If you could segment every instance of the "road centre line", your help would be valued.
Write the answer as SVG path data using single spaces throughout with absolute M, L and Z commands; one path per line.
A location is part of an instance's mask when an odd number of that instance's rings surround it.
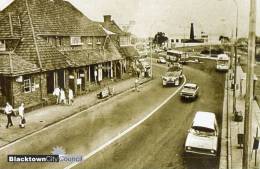
M 74 167 L 84 161 L 85 161 L 97 153 L 105 148 L 119 139 L 130 132 L 131 131 L 137 127 L 145 121 L 150 117 L 163 106 L 173 97 L 179 92 L 186 82 L 186 78 L 184 75 L 184 81 L 182 85 L 172 94 L 158 106 L 155 109 L 142 119 L 124 131 L 120 133 L 116 136 L 98 148 L 96 149 L 84 156 L 81 162 L 77 162 L 73 163 L 63 169 L 70 169 Z
M 21 138 L 19 138 L 16 140 L 12 142 L 1 147 L 0 146 L 0 151 L 1 151 L 7 148 L 24 140 L 35 135 L 44 131 L 52 127 L 54 127 L 73 118 L 80 115 L 81 114 L 94 108 L 92 107 L 94 106 L 92 106 L 88 108 L 78 112 L 66 118 L 52 124 L 46 127 L 40 129 L 40 130 L 32 132 Z M 121 93 L 112 98 L 116 98 L 114 97 L 118 96 L 125 94 L 125 93 L 133 90 L 135 89 L 131 88 L 125 91 Z M 102 104 L 103 104 L 108 101 L 107 100 L 106 101 L 99 103 Z M 157 64 L 156 66 L 158 66 Z

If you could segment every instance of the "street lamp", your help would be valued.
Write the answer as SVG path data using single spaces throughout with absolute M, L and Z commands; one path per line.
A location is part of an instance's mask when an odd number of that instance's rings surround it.
M 233 111 L 234 115 L 236 112 L 236 92 L 237 76 L 237 45 L 236 47 L 238 32 L 238 5 L 236 0 L 233 0 L 234 3 L 236 7 L 236 23 L 235 36 L 235 40 L 233 42 L 235 54 L 234 61 L 234 83 L 233 98 Z M 233 53 L 232 54 L 233 56 Z
M 238 5 L 236 0 L 233 0 L 234 3 L 236 7 L 236 20 L 235 37 L 235 41 L 232 37 L 233 45 L 232 47 L 235 47 L 230 50 L 232 51 L 231 54 L 233 58 L 234 56 L 234 65 L 233 69 L 234 74 L 233 91 L 233 112 L 235 115 L 236 111 L 236 89 L 237 73 L 237 46 L 236 46 L 238 34 Z M 235 51 L 235 56 L 233 52 L 233 51 Z M 221 1 L 223 0 L 219 0 L 217 1 Z

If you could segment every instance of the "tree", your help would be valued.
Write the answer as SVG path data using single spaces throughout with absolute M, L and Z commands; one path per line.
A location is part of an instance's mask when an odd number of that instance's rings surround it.
M 162 46 L 162 44 L 166 42 L 167 40 L 168 42 L 168 37 L 165 36 L 165 33 L 161 32 L 158 32 L 155 36 L 153 40 L 154 45 L 155 44 L 159 44 L 157 45 Z
M 230 41 L 229 37 L 223 36 L 222 35 L 219 37 L 219 41 L 222 41 L 220 42 L 225 43 L 230 42 Z

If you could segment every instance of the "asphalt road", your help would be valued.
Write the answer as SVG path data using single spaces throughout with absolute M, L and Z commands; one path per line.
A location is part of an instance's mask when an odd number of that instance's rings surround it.
M 218 164 L 218 159 L 208 159 L 189 156 L 183 156 L 183 145 L 194 114 L 197 110 L 210 111 L 217 113 L 219 123 L 221 118 L 224 80 L 224 75 L 215 72 L 213 62 L 185 67 L 184 71 L 188 81 L 192 81 L 198 83 L 201 89 L 200 96 L 197 101 L 189 103 L 184 103 L 180 101 L 178 95 L 171 100 L 146 121 L 131 132 L 96 154 L 91 158 L 76 166 L 76 168 L 104 169 L 139 168 L 208 168 L 215 168 Z M 1 151 L 0 158 L 0 168 L 13 169 L 26 168 L 64 168 L 71 163 L 6 163 L 7 154 L 50 154 L 54 147 L 60 146 L 65 150 L 67 154 L 81 155 L 85 155 L 99 147 L 141 119 L 154 109 L 177 89 L 176 87 L 170 88 L 163 88 L 160 76 L 166 70 L 161 67 L 154 67 L 154 80 L 141 88 L 141 92 L 130 92 L 117 96 L 57 125 L 50 127 L 43 131 L 37 134 L 27 138 Z
M 216 73 L 214 67 L 214 61 L 207 61 L 203 60 L 204 64 L 195 64 L 191 67 L 185 67 L 185 74 L 187 78 L 187 81 L 196 82 L 200 87 L 200 97 L 195 102 L 183 103 L 177 95 L 164 106 L 155 113 L 151 118 L 146 121 L 135 130 L 98 154 L 75 167 L 75 168 L 94 169 L 118 169 L 122 168 L 127 169 L 159 169 L 163 168 L 180 169 L 184 168 L 191 169 L 213 169 L 218 168 L 219 159 L 191 155 L 184 155 L 183 148 L 187 132 L 191 124 L 193 118 L 196 111 L 210 111 L 216 113 L 221 130 L 221 120 L 224 85 L 224 74 Z
M 141 119 L 163 101 L 172 93 L 177 89 L 175 88 L 162 89 L 161 84 L 161 80 L 160 75 L 167 70 L 166 68 L 158 67 L 154 67 L 155 75 L 154 73 L 155 79 L 141 87 L 141 92 L 128 92 L 122 95 L 114 97 L 72 118 L 57 125 L 52 126 L 37 134 L 22 140 L 19 142 L 2 150 L 0 156 L 0 168 L 16 168 L 14 169 L 21 168 L 63 168 L 69 164 L 67 163 L 58 163 L 53 164 L 49 163 L 16 163 L 14 164 L 5 162 L 8 154 L 51 154 L 53 148 L 59 146 L 66 150 L 67 154 L 83 155 L 94 150 L 127 128 Z M 61 111 L 56 113 L 62 113 Z

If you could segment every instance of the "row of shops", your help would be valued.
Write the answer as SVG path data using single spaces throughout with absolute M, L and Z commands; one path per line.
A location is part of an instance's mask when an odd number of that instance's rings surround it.
M 113 41 L 113 37 L 117 35 L 115 31 L 109 27 L 105 28 L 102 24 L 91 20 L 84 15 L 67 1 L 59 0 L 52 1 L 48 0 L 40 0 L 36 1 L 24 0 L 14 0 L 10 5 L 0 12 L 0 106 L 3 107 L 8 102 L 14 107 L 18 107 L 21 103 L 25 103 L 25 108 L 40 106 L 55 103 L 55 99 L 53 93 L 55 88 L 63 88 L 65 92 L 72 89 L 75 96 L 81 95 L 116 79 L 121 79 L 126 71 L 128 58 L 120 53 L 120 47 Z M 118 34 L 119 38 L 124 35 Z M 123 36 L 130 36 L 128 33 Z M 112 22 L 110 18 L 107 22 Z
M 89 65 L 84 67 L 63 69 L 53 71 L 43 72 L 37 72 L 33 74 L 29 74 L 12 77 L 4 76 L 0 76 L 0 103 L 3 107 L 7 101 L 16 107 L 23 102 L 29 107 L 34 106 L 41 105 L 54 102 L 54 98 L 53 93 L 54 89 L 58 87 L 68 91 L 69 88 L 72 89 L 75 96 L 84 94 L 90 91 L 94 86 L 100 86 L 108 81 L 111 81 L 111 79 L 120 79 L 124 73 L 123 68 L 123 60 L 118 60 L 97 64 Z

